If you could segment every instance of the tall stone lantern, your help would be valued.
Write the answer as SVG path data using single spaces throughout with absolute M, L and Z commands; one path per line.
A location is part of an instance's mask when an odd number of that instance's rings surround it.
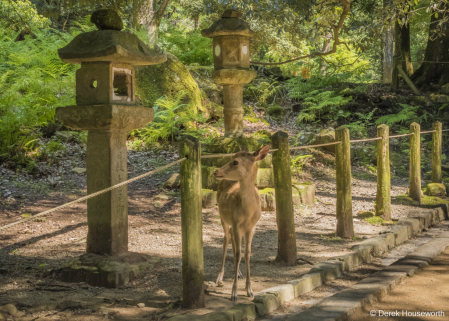
M 123 24 L 116 11 L 105 9 L 94 11 L 90 19 L 100 30 L 84 33 L 77 36 L 66 46 L 58 50 L 59 57 L 65 62 L 81 64 L 81 68 L 76 71 L 76 106 L 61 107 L 56 110 L 56 118 L 68 127 L 80 130 L 88 130 L 87 155 L 87 193 L 90 194 L 127 180 L 127 155 L 126 140 L 128 131 L 143 127 L 155 117 L 153 109 L 140 106 L 136 104 L 133 66 L 157 64 L 166 62 L 166 56 L 147 47 L 136 35 L 123 31 Z M 88 232 L 86 254 L 73 262 L 64 271 L 65 278 L 69 281 L 83 281 L 102 286 L 117 286 L 125 283 L 137 273 L 142 264 L 148 262 L 147 258 L 141 254 L 128 252 L 128 214 L 127 185 L 88 200 L 87 207 Z
M 243 136 L 243 85 L 252 81 L 256 76 L 256 72 L 249 70 L 250 64 L 250 38 L 253 36 L 254 32 L 250 30 L 248 23 L 240 19 L 241 13 L 235 10 L 226 10 L 222 15 L 220 19 L 215 22 L 207 29 L 201 31 L 202 35 L 213 39 L 213 53 L 215 70 L 211 78 L 218 84 L 223 85 L 224 118 L 225 126 L 225 137 L 239 137 Z

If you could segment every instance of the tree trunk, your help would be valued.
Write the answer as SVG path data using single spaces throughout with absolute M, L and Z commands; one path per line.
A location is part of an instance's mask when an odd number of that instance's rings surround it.
M 323 51 L 321 52 L 325 53 L 329 52 L 331 50 L 331 46 L 332 32 L 330 32 L 323 38 L 325 38 L 323 46 Z M 326 74 L 327 63 L 326 62 L 322 60 L 321 62 L 322 64 L 320 69 L 323 76 L 327 75 Z
M 394 31 L 393 26 L 389 25 L 384 27 L 382 38 L 382 79 L 383 83 L 392 83 L 393 58 L 394 54 L 393 51 L 394 35 Z M 383 0 L 384 9 L 389 10 L 391 7 L 391 0 Z
M 409 26 L 401 26 L 396 20 L 395 27 L 395 43 L 394 56 L 398 58 L 401 62 L 402 68 L 406 73 L 410 77 L 413 73 L 413 66 L 411 61 L 410 38 L 410 30 Z
M 383 83 L 391 83 L 392 79 L 393 59 L 393 40 L 394 30 L 391 26 L 387 26 L 384 31 L 382 39 L 383 48 L 383 60 L 382 77 Z
M 154 0 L 134 0 L 133 5 L 135 4 L 136 8 L 134 8 L 135 14 L 139 17 L 140 23 L 147 27 L 148 33 L 148 38 L 150 46 L 154 45 L 157 39 L 157 34 L 158 28 L 162 20 L 162 16 L 163 16 L 169 4 L 170 0 L 164 0 L 161 5 L 157 11 L 155 11 L 154 6 Z
M 433 13 L 431 18 L 431 22 L 429 30 L 429 37 L 425 54 L 424 61 L 420 67 L 416 70 L 411 79 L 418 88 L 426 90 L 434 84 L 443 85 L 449 82 L 449 64 L 445 63 L 434 63 L 438 61 L 445 62 L 449 62 L 449 21 L 442 24 L 442 34 L 437 38 L 432 32 L 438 28 L 438 20 Z
M 199 14 L 196 14 L 194 17 L 194 30 L 198 30 L 199 26 Z

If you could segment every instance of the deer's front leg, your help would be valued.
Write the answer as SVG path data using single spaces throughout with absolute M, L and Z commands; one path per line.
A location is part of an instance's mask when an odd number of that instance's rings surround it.
M 231 243 L 233 252 L 234 259 L 235 257 L 235 243 L 232 231 L 232 227 L 230 230 L 231 239 Z M 240 268 L 238 271 L 238 279 L 242 279 L 244 278 L 242 274 Z
M 222 224 L 224 232 L 223 248 L 222 263 L 221 269 L 218 275 L 216 282 L 217 284 L 223 280 L 225 265 L 225 261 L 227 253 L 227 248 L 229 240 L 229 227 L 230 229 L 229 225 L 228 225 L 222 221 Z

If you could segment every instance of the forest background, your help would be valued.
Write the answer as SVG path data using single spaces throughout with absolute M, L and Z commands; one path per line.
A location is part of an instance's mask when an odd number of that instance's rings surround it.
M 288 126 L 295 134 L 292 138 L 292 144 L 309 143 L 315 138 L 303 134 L 344 125 L 349 127 L 354 137 L 375 136 L 375 125 L 386 123 L 397 133 L 407 132 L 409 123 L 416 121 L 427 129 L 434 120 L 449 120 L 449 111 L 446 86 L 449 62 L 448 6 L 446 1 L 360 0 L 236 0 L 164 0 L 102 1 L 0 0 L 0 155 L 0 162 L 14 170 L 39 175 L 38 162 L 45 161 L 51 164 L 55 156 L 64 153 L 64 141 L 68 137 L 57 133 L 66 130 L 78 144 L 86 144 L 86 132 L 69 131 L 54 118 L 55 107 L 75 105 L 75 72 L 80 66 L 61 62 L 56 51 L 67 44 L 79 33 L 95 30 L 89 15 L 98 8 L 111 8 L 118 11 L 125 24 L 125 31 L 135 33 L 149 45 L 169 54 L 169 60 L 162 68 L 177 73 L 183 82 L 194 81 L 197 86 L 163 87 L 153 92 L 146 84 L 161 79 L 144 69 L 137 78 L 137 92 L 143 105 L 155 107 L 157 117 L 146 128 L 129 133 L 128 145 L 130 149 L 144 150 L 162 148 L 175 142 L 185 134 L 198 136 L 205 144 L 223 132 L 221 89 L 209 79 L 213 70 L 212 40 L 201 36 L 200 30 L 209 27 L 227 8 L 239 9 L 256 34 L 251 43 L 252 67 L 258 71 L 258 77 L 245 87 L 245 122 L 265 122 L 271 126 Z M 404 69 L 424 95 L 431 98 L 432 103 L 414 95 L 405 84 L 396 91 L 391 90 L 394 56 L 398 57 Z M 263 130 L 252 133 L 262 142 L 269 142 L 271 131 Z M 360 157 L 364 166 L 375 166 L 369 157 Z M 403 152 L 408 153 L 408 142 L 397 147 Z M 406 174 L 407 164 L 403 164 L 398 171 Z

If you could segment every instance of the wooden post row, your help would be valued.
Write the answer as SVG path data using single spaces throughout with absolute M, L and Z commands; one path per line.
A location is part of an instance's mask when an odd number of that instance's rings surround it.
M 336 141 L 341 141 L 341 143 L 336 145 L 336 174 L 337 196 L 337 209 L 336 207 L 337 224 L 336 235 L 343 238 L 353 238 L 354 234 L 352 208 L 351 181 L 351 170 L 350 147 L 350 134 L 349 129 L 342 125 L 341 127 L 337 128 L 335 132 Z
M 376 210 L 376 215 L 381 217 L 385 220 L 391 220 L 391 175 L 390 168 L 389 145 L 389 126 L 382 124 L 377 127 L 377 137 L 382 137 L 382 139 L 377 141 L 377 177 Z
M 188 158 L 180 164 L 181 215 L 182 243 L 182 271 L 183 289 L 182 306 L 185 308 L 200 308 L 205 306 L 205 302 L 203 285 L 204 275 L 202 224 L 202 199 L 201 194 L 202 190 L 201 173 L 201 146 L 199 140 L 191 136 L 187 136 L 180 142 L 179 151 L 179 156 Z
M 410 136 L 410 175 L 409 190 L 409 194 L 411 198 L 417 201 L 421 204 L 421 167 L 420 134 L 420 125 L 415 122 L 410 125 L 410 132 L 415 134 Z
M 442 183 L 441 161 L 442 151 L 442 123 L 437 121 L 433 124 L 432 129 L 437 131 L 432 134 L 432 183 Z
M 276 261 L 281 262 L 287 265 L 295 265 L 297 260 L 296 236 L 295 232 L 294 215 L 292 193 L 292 187 L 290 154 L 288 138 L 288 134 L 279 130 L 272 137 L 272 149 L 279 149 L 273 153 L 273 169 L 275 188 L 276 216 L 278 228 L 278 251 Z

